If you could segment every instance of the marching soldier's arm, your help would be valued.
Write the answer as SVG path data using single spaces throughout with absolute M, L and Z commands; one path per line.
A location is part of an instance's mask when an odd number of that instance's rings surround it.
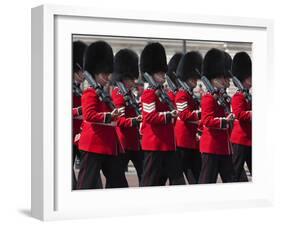
M 89 88 L 88 90 L 84 91 L 81 101 L 82 103 L 82 109 L 83 119 L 87 122 L 94 123 L 92 122 L 106 123 L 110 123 L 112 119 L 111 114 L 111 112 L 99 112 L 97 111 L 99 103 L 100 102 L 95 90 Z
M 181 120 L 186 122 L 191 121 L 198 121 L 200 118 L 200 111 L 198 110 L 193 110 L 189 104 L 192 101 L 190 97 L 188 94 L 178 93 L 175 99 L 177 109 L 179 113 L 178 114 L 178 115 Z
M 134 117 L 126 117 L 125 114 L 125 101 L 123 95 L 118 92 L 118 90 L 113 90 L 112 95 L 112 99 L 115 105 L 120 113 L 120 114 L 116 121 L 117 125 L 117 126 L 125 128 L 136 126 L 138 125 L 137 119 Z
M 217 105 L 216 101 L 212 95 L 204 95 L 202 98 L 201 104 L 202 112 L 201 116 L 202 124 L 207 127 L 210 128 L 222 129 L 226 129 L 228 127 L 228 123 L 226 117 L 217 117 L 215 116 L 215 112 Z
M 153 90 L 146 90 L 143 94 L 141 99 L 142 101 L 142 109 L 143 121 L 145 121 L 148 123 L 158 125 L 163 125 L 168 124 L 173 122 L 173 120 L 171 112 L 167 111 L 168 112 L 160 112 L 156 111 L 156 98 L 155 91 Z
M 240 121 L 251 121 L 252 119 L 252 112 L 251 110 L 247 110 L 247 103 L 243 94 L 237 94 L 233 96 L 232 101 L 232 109 L 236 119 Z

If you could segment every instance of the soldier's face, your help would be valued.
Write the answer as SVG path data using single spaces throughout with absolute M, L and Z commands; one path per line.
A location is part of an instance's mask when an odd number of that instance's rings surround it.
M 126 88 L 128 89 L 132 89 L 135 85 L 135 83 L 133 79 L 125 79 L 127 80 L 123 80 L 123 82 Z
M 158 73 L 154 73 L 153 76 L 153 77 L 155 81 L 156 82 L 162 85 L 163 84 L 165 83 L 165 72 L 156 72 Z
M 74 72 L 74 80 L 79 83 L 82 83 L 84 79 L 83 71 L 81 70 L 77 72 Z
M 108 73 L 100 73 L 96 76 L 96 80 L 100 85 L 104 86 L 109 82 L 110 76 L 112 74 Z
M 230 78 L 229 77 L 225 77 L 225 88 L 229 88 L 230 86 Z
M 139 96 L 140 95 L 141 96 L 144 90 L 144 86 L 143 85 L 139 85 L 137 88 Z
M 197 79 L 195 78 L 191 78 L 187 80 L 188 85 L 193 89 L 197 86 Z
M 245 79 L 243 84 L 245 88 L 250 89 L 252 86 L 252 77 L 251 76 Z
M 219 89 L 223 89 L 226 88 L 225 79 L 222 75 L 221 77 L 216 78 L 211 81 L 214 87 Z

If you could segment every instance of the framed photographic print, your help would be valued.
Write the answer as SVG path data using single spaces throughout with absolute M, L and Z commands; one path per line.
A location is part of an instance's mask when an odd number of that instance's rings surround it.
M 273 178 L 268 175 L 273 169 L 273 153 L 268 138 L 268 110 L 272 104 L 263 93 L 273 93 L 269 85 L 273 80 L 271 68 L 273 45 L 273 22 L 269 20 L 248 18 L 220 17 L 176 14 L 165 12 L 150 12 L 103 10 L 66 6 L 44 5 L 32 9 L 32 216 L 44 220 L 83 218 L 164 212 L 177 212 L 201 209 L 250 207 L 271 204 L 273 200 Z M 184 118 L 183 112 L 193 106 L 189 102 L 177 102 L 178 92 L 190 90 L 191 100 L 199 100 L 198 108 L 191 112 L 196 119 L 190 120 L 195 127 L 194 140 L 199 146 L 185 146 L 191 139 L 177 123 Z M 241 171 L 235 180 L 235 153 L 241 149 L 251 147 L 251 160 L 243 160 Z M 186 153 L 180 149 L 195 149 L 200 163 L 197 167 L 198 172 L 191 167 L 184 171 L 187 162 L 181 162 Z M 210 125 L 208 109 L 204 104 L 210 96 L 214 104 L 223 109 L 229 104 L 229 111 L 211 117 L 214 123 Z M 240 144 L 232 135 L 237 126 L 242 130 L 249 117 L 251 123 L 247 128 L 252 137 Z M 250 98 L 250 108 L 240 113 L 235 110 L 233 97 L 238 91 L 244 99 Z M 175 69 L 169 71 L 173 57 L 177 52 L 181 54 Z M 220 152 L 213 155 L 206 151 L 209 144 Z M 248 84 L 240 76 L 251 76 L 250 87 L 243 89 Z M 169 89 L 176 93 L 174 102 L 168 94 Z M 227 146 L 228 154 L 222 154 L 224 146 L 220 146 L 224 141 Z M 197 130 L 202 123 L 202 136 L 197 138 Z M 185 72 L 185 67 L 193 67 L 194 72 Z M 200 66 L 190 66 L 195 58 Z M 207 175 L 211 172 L 215 173 L 212 180 Z M 191 80 L 183 80 L 185 75 L 191 76 Z M 227 55 L 231 61 L 227 70 Z M 191 83 L 196 73 L 196 83 Z M 222 89 L 216 86 L 224 82 Z M 126 110 L 131 107 L 132 115 Z M 176 176 L 179 171 L 183 178 Z M 233 100 L 227 103 L 227 97 Z

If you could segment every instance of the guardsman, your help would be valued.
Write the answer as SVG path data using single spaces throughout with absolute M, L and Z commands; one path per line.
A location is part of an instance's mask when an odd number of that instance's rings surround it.
M 227 90 L 230 86 L 230 80 L 232 77 L 231 66 L 232 68 L 232 58 L 229 53 L 225 52 L 225 58 L 226 56 L 225 63 L 225 86 L 225 93 L 226 101 L 229 106 L 231 105 L 231 97 L 227 94 Z M 248 179 L 245 171 L 243 168 L 239 182 L 240 181 L 248 181 Z M 230 135 L 232 132 L 233 131 L 230 131 Z M 233 152 L 233 147 L 232 149 L 232 154 Z
M 168 69 L 166 75 L 166 82 L 168 76 L 169 78 L 175 87 L 173 87 L 177 89 L 176 90 L 173 90 L 171 86 L 170 88 L 168 81 L 168 86 L 166 90 L 165 90 L 167 94 L 176 108 L 175 101 L 175 99 L 176 93 L 178 89 L 177 84 L 175 80 L 176 73 L 177 67 L 181 58 L 183 55 L 182 53 L 178 52 L 173 55 L 168 64 Z M 163 175 L 161 179 L 161 185 L 165 185 L 166 183 L 168 178 L 167 175 Z M 174 125 L 175 127 L 176 120 L 174 120 Z
M 193 184 L 198 183 L 200 173 L 201 165 L 201 155 L 199 149 L 199 141 L 197 137 L 198 123 L 199 125 L 201 112 L 200 109 L 200 104 L 195 98 L 193 93 L 193 89 L 197 86 L 197 81 L 200 77 L 202 62 L 202 55 L 198 52 L 192 51 L 187 53 L 182 57 L 177 69 L 176 75 L 181 81 L 186 86 L 180 88 L 176 95 L 175 100 L 178 112 L 178 119 L 176 123 L 175 130 L 176 136 L 177 152 L 180 156 L 181 160 L 181 166 L 184 173 L 189 183 L 189 184 Z
M 117 120 L 117 133 L 122 146 L 126 152 L 122 154 L 122 158 L 124 173 L 127 168 L 129 160 L 131 160 L 137 172 L 139 183 L 140 184 L 142 172 L 143 154 L 140 148 L 139 132 L 138 128 L 140 123 L 142 119 L 139 108 L 138 104 L 132 91 L 135 85 L 135 80 L 138 79 L 139 74 L 138 61 L 138 55 L 134 51 L 127 49 L 122 49 L 117 52 L 114 58 L 113 82 L 117 82 L 117 84 L 114 88 L 112 92 L 112 98 L 115 105 L 121 113 Z
M 251 174 L 252 172 L 252 107 L 251 94 L 248 92 L 252 85 L 252 67 L 251 60 L 249 56 L 246 52 L 239 52 L 234 56 L 232 66 L 232 73 L 241 83 L 243 87 L 238 87 L 238 91 L 234 95 L 232 98 L 232 110 L 235 116 L 234 127 L 231 136 L 231 140 L 233 147 L 233 161 L 235 176 L 235 181 L 249 181 L 246 179 L 242 180 L 241 176 L 244 172 L 244 163 L 246 163 Z
M 199 181 L 199 183 L 216 183 L 218 174 L 219 174 L 223 182 L 233 182 L 233 176 L 232 153 L 231 149 L 229 126 L 233 119 L 233 114 L 228 114 L 224 106 L 218 101 L 222 92 L 221 89 L 225 89 L 226 86 L 225 81 L 225 55 L 223 51 L 216 49 L 211 49 L 206 54 L 203 61 L 203 75 L 207 77 L 214 88 L 217 91 L 213 93 L 208 92 L 203 95 L 201 102 L 201 119 L 203 127 L 203 132 L 200 141 L 200 148 L 202 164 Z
M 74 167 L 75 158 L 78 157 L 79 159 L 80 154 L 78 148 L 78 142 L 79 140 L 82 121 L 82 116 L 81 97 L 82 93 L 81 84 L 82 83 L 84 79 L 83 72 L 83 63 L 84 55 L 87 45 L 84 43 L 80 41 L 74 41 L 73 44 L 72 65 L 73 63 L 73 84 L 72 107 L 72 119 L 73 117 L 72 124 L 73 128 L 72 135 L 73 142 L 72 151 L 72 189 L 76 189 L 77 180 L 76 179 L 73 167 Z
M 142 124 L 142 149 L 144 152 L 143 174 L 141 182 L 141 186 L 154 186 L 161 185 L 161 179 L 162 175 L 167 175 L 170 181 L 170 184 L 185 184 L 184 178 L 180 169 L 178 156 L 176 155 L 175 148 L 175 138 L 173 121 L 177 118 L 177 111 L 169 109 L 167 102 L 161 101 L 160 100 L 158 95 L 159 89 L 151 86 L 146 89 L 141 97 L 143 121 Z M 141 74 L 148 73 L 151 79 L 153 79 L 158 85 L 162 85 L 165 81 L 165 74 L 167 71 L 166 55 L 164 47 L 159 43 L 150 43 L 146 45 L 141 54 L 140 63 Z
M 79 142 L 79 149 L 81 152 L 81 165 L 77 185 L 77 189 L 82 189 L 101 188 L 99 181 L 100 171 L 101 169 L 106 179 L 106 183 L 107 187 L 124 187 L 128 186 L 127 183 L 118 154 L 123 151 L 119 142 L 114 124 L 116 119 L 119 115 L 118 109 L 112 110 L 107 102 L 103 101 L 101 94 L 103 88 L 109 81 L 109 77 L 113 70 L 113 52 L 110 45 L 103 41 L 98 41 L 93 43 L 87 48 L 85 58 L 84 73 L 89 73 L 92 79 L 96 82 L 97 86 L 95 88 L 92 84 L 88 89 L 84 90 L 82 97 L 82 104 L 83 126 Z

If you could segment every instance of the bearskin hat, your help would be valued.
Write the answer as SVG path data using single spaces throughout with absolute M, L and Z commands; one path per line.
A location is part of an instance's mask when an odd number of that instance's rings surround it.
M 195 51 L 191 51 L 191 52 L 186 53 L 181 59 L 178 66 L 176 75 L 183 81 L 187 80 L 189 78 L 198 78 L 198 80 L 201 76 L 200 77 L 201 72 L 202 64 L 203 59 L 201 54 L 199 52 Z
M 215 48 L 211 48 L 206 54 L 203 61 L 203 75 L 205 76 L 210 80 L 217 77 L 224 75 L 225 75 L 225 56 L 224 52 L 218 49 Z
M 114 58 L 114 64 L 112 78 L 115 81 L 120 81 L 127 78 L 132 79 L 138 79 L 139 74 L 138 65 L 138 55 L 133 51 L 129 49 L 121 49 L 121 50 L 117 52 Z
M 167 74 L 171 79 L 173 82 L 174 84 L 175 82 L 175 74 L 173 73 L 176 73 L 179 62 L 183 55 L 183 53 L 175 53 L 170 60 L 168 64 L 168 69 Z
M 112 73 L 113 69 L 113 52 L 111 46 L 107 43 L 103 41 L 97 41 L 88 46 L 88 47 L 85 54 L 85 60 L 84 69 L 93 75 L 101 73 Z
M 225 53 L 225 76 L 227 77 L 231 77 L 231 73 L 229 72 L 231 72 L 232 58 L 227 52 L 223 52 Z
M 164 47 L 159 43 L 150 43 L 146 45 L 141 54 L 140 61 L 140 69 L 142 74 L 146 72 L 150 74 L 151 76 L 153 73 L 162 72 L 167 72 L 167 68 L 166 53 Z
M 84 54 L 87 47 L 87 45 L 83 42 L 79 41 L 75 41 L 74 43 L 73 41 L 73 50 L 72 57 L 73 71 L 76 72 L 82 69 L 83 68 L 84 60 Z
M 232 71 L 233 75 L 237 77 L 240 81 L 242 81 L 248 77 L 252 75 L 252 64 L 250 56 L 245 52 L 239 52 L 234 56 L 232 64 Z

